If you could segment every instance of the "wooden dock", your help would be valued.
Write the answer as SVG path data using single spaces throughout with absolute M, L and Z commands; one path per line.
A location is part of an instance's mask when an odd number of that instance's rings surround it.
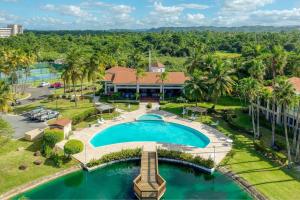
M 142 152 L 140 173 L 134 181 L 133 180 L 134 186 L 134 191 L 138 199 L 143 200 L 147 199 L 148 200 L 153 199 L 158 200 L 162 197 L 166 190 L 166 181 L 159 175 L 158 168 L 158 161 L 157 154 L 156 150 L 154 151 L 144 151 Z

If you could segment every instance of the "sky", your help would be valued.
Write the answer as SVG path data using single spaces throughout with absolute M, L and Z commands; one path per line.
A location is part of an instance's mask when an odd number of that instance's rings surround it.
M 8 24 L 13 23 L 22 24 L 26 29 L 47 30 L 96 30 L 119 29 L 144 29 L 162 27 L 178 27 L 201 26 L 219 26 L 224 27 L 262 25 L 280 26 L 291 25 L 300 25 L 300 0 L 84 0 L 0 0 L 0 27 L 4 27 Z

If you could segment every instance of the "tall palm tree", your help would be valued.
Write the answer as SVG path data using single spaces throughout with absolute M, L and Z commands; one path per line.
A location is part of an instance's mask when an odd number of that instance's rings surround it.
M 80 49 L 76 49 L 74 48 L 69 51 L 66 58 L 66 65 L 67 65 L 66 69 L 73 87 L 74 97 L 75 107 L 77 107 L 77 97 L 76 88 L 76 84 L 81 75 L 81 73 L 80 69 L 84 64 L 85 61 L 83 53 Z
M 263 82 L 266 71 L 266 67 L 262 60 L 260 59 L 253 59 L 251 63 L 251 67 L 249 70 L 250 75 L 257 80 L 261 85 Z M 261 87 L 257 89 L 257 93 L 256 98 L 257 96 L 256 103 L 256 112 L 257 126 L 256 131 L 257 129 L 257 136 L 260 137 L 260 105 L 261 103 L 260 98 L 263 94 L 263 87 Z M 255 47 L 256 51 L 259 51 L 260 47 Z
M 293 130 L 293 139 L 292 148 L 292 152 L 295 153 L 297 152 L 297 137 L 299 141 L 300 135 L 298 133 L 299 128 L 300 116 L 300 98 L 298 97 L 296 97 L 295 100 L 297 107 L 297 111 L 296 120 Z
M 137 67 L 136 70 L 135 74 L 136 78 L 136 100 L 138 99 L 139 93 L 138 86 L 138 82 L 140 79 L 141 78 L 145 76 L 145 70 L 141 67 Z
M 269 59 L 271 64 L 272 78 L 272 87 L 275 88 L 276 82 L 276 78 L 277 74 L 281 74 L 283 71 L 287 63 L 287 54 L 283 48 L 281 47 L 283 46 L 273 46 L 272 49 L 270 56 L 269 54 Z M 276 104 L 276 97 L 277 96 L 273 95 L 272 104 L 272 137 L 271 146 L 274 146 L 275 144 L 275 134 L 276 116 L 275 108 Z
M 251 77 L 247 78 L 245 78 L 240 81 L 238 85 L 239 91 L 245 99 L 247 99 L 250 103 L 250 107 L 252 120 L 253 132 L 254 136 L 253 138 L 254 140 L 257 136 L 257 128 L 255 124 L 255 119 L 254 104 L 257 94 L 258 96 L 258 91 L 260 87 L 259 84 L 259 82 L 255 79 Z
M 8 84 L 4 81 L 2 80 L 0 80 L 0 110 L 1 112 L 5 112 L 5 113 L 9 111 L 10 109 L 10 103 L 8 103 L 12 100 L 10 92 L 10 88 Z
M 93 85 L 93 95 L 95 99 L 96 87 L 96 85 L 95 87 L 97 81 L 103 80 L 103 79 L 105 75 L 105 66 L 102 62 L 101 57 L 99 54 L 94 54 L 90 59 L 88 68 L 87 69 L 87 77 L 88 81 L 91 81 Z
M 63 71 L 61 75 L 61 79 L 63 80 L 64 84 L 63 83 L 64 87 L 64 94 L 66 94 L 66 90 L 67 86 L 70 82 L 70 76 L 69 72 L 66 67 L 67 66 L 65 66 Z
M 218 60 L 212 68 L 208 76 L 208 80 L 210 93 L 212 98 L 214 98 L 214 103 L 216 104 L 217 103 L 220 96 L 227 95 L 231 94 L 233 90 L 233 87 L 235 83 L 234 79 L 235 77 L 233 76 L 234 70 L 232 69 L 222 61 Z
M 164 90 L 165 84 L 165 82 L 168 78 L 168 72 L 163 72 L 158 75 L 158 76 L 160 79 L 162 83 L 162 99 L 164 102 L 165 92 L 165 88 Z
M 290 147 L 288 135 L 287 124 L 288 119 L 287 114 L 288 110 L 292 103 L 295 98 L 295 90 L 293 86 L 285 79 L 280 79 L 276 81 L 276 84 L 274 90 L 274 96 L 276 97 L 278 105 L 282 106 L 283 110 L 284 128 L 285 136 L 286 140 L 286 144 L 288 156 L 288 161 L 289 165 L 292 163 Z
M 184 94 L 191 100 L 195 101 L 196 108 L 199 105 L 197 105 L 200 99 L 204 98 L 204 97 L 207 92 L 207 87 L 206 80 L 200 75 L 194 75 L 196 76 L 192 76 L 190 80 L 186 81 L 186 83 L 184 89 Z

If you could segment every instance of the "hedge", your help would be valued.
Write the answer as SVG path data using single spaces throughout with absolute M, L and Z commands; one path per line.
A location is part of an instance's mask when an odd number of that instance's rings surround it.
M 191 154 L 178 151 L 173 151 L 162 149 L 158 149 L 158 156 L 160 157 L 172 159 L 184 161 L 188 162 L 201 166 L 211 169 L 214 167 L 214 161 L 211 159 L 205 159 L 199 156 L 195 156 L 195 157 Z
M 56 143 L 57 143 L 63 140 L 64 138 L 64 132 L 60 130 L 52 130 L 48 129 L 47 131 L 46 129 L 43 137 L 43 141 L 45 145 L 49 145 L 50 147 L 54 147 Z
M 72 117 L 72 124 L 75 125 L 94 115 L 98 114 L 98 110 L 95 108 L 91 108 L 87 110 Z
M 206 159 L 202 158 L 199 156 L 194 157 L 190 154 L 177 151 L 172 151 L 160 149 L 158 149 L 158 156 L 160 157 L 173 159 L 180 160 L 188 162 L 211 169 L 212 168 L 214 167 L 214 161 L 211 159 Z M 136 157 L 140 157 L 141 155 L 141 149 L 137 148 L 139 149 L 131 149 L 123 150 L 119 152 L 116 152 L 105 155 L 101 158 L 97 160 L 91 160 L 87 165 L 87 167 L 91 167 L 117 160 L 126 159 Z
M 119 152 L 115 152 L 108 154 L 105 155 L 100 158 L 101 159 L 95 160 L 91 160 L 87 165 L 87 167 L 91 167 L 96 166 L 101 164 L 106 163 L 113 161 L 124 159 L 126 159 L 136 157 L 140 157 L 141 155 L 141 149 L 139 148 L 135 149 L 129 149 L 123 150 Z
M 84 145 L 80 140 L 71 139 L 73 140 L 69 140 L 64 146 L 64 153 L 68 155 L 71 155 L 79 153 L 83 151 Z
M 125 103 L 129 104 L 138 105 L 140 104 L 140 101 L 134 100 L 109 100 L 106 102 L 111 103 Z

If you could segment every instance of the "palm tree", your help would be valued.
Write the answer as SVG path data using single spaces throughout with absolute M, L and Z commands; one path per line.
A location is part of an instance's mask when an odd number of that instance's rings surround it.
M 222 61 L 218 60 L 212 68 L 208 77 L 208 81 L 210 93 L 212 95 L 210 96 L 214 98 L 215 105 L 217 103 L 220 96 L 227 95 L 231 94 L 233 90 L 233 87 L 235 83 L 233 74 L 234 70 L 229 67 Z
M 96 87 L 95 85 L 97 81 L 101 80 L 104 78 L 105 74 L 105 66 L 102 62 L 101 60 L 101 56 L 98 54 L 94 54 L 90 59 L 89 65 L 87 69 L 87 77 L 88 81 L 91 81 L 93 85 L 93 97 L 95 100 Z
M 293 136 L 292 151 L 293 153 L 297 152 L 297 135 L 299 139 L 298 128 L 299 130 L 300 114 L 300 98 L 298 97 L 296 97 L 295 100 L 297 103 L 296 102 L 297 107 L 297 111 L 296 122 L 294 126 L 293 132 Z
M 281 74 L 287 63 L 287 54 L 283 48 L 281 47 L 283 46 L 273 46 L 272 49 L 271 55 L 269 56 L 271 65 L 272 77 L 272 88 L 275 88 L 276 82 L 276 77 L 278 73 Z M 276 97 L 277 96 L 273 95 L 272 104 L 272 139 L 271 146 L 274 146 L 275 144 L 275 134 L 276 116 L 275 109 L 276 101 Z
M 62 73 L 61 76 L 62 81 L 63 79 L 64 85 L 64 94 L 66 94 L 66 88 L 68 83 L 69 85 L 70 81 L 70 75 L 66 67 L 65 68 Z
M 10 103 L 8 103 L 12 100 L 10 92 L 10 88 L 9 85 L 2 80 L 0 80 L 0 110 L 1 112 L 5 112 L 5 113 L 9 111 L 10 109 Z
M 145 76 L 145 70 L 143 68 L 139 67 L 137 67 L 136 70 L 135 74 L 136 76 L 136 101 L 138 98 L 139 94 L 138 83 L 139 79 Z
M 295 90 L 291 84 L 285 79 L 280 79 L 278 80 L 277 81 L 274 90 L 274 95 L 276 98 L 278 102 L 278 105 L 282 106 L 283 110 L 284 128 L 285 136 L 286 140 L 286 144 L 288 156 L 288 164 L 290 165 L 292 161 L 291 156 L 290 146 L 289 142 L 287 126 L 288 117 L 287 116 L 287 112 L 292 103 L 295 98 Z
M 80 69 L 84 63 L 85 61 L 82 51 L 80 49 L 76 49 L 74 48 L 68 52 L 66 59 L 66 65 L 67 65 L 66 69 L 73 86 L 74 98 L 75 105 L 77 108 L 77 99 L 76 88 L 76 84 L 81 75 L 81 73 Z
M 207 86 L 206 81 L 203 77 L 198 74 L 199 75 L 196 75 L 192 76 L 190 80 L 186 81 L 185 87 L 184 88 L 184 92 L 187 97 L 191 100 L 195 101 L 195 104 L 197 108 L 198 101 L 203 98 L 207 91 Z
M 164 88 L 165 84 L 165 82 L 168 78 L 168 72 L 163 72 L 158 75 L 158 76 L 160 79 L 162 83 L 162 100 L 164 101 L 165 92 Z
M 257 94 L 258 96 L 258 91 L 260 87 L 259 84 L 259 82 L 255 79 L 251 77 L 247 78 L 245 78 L 240 81 L 238 85 L 238 88 L 240 92 L 244 98 L 249 100 L 250 104 L 251 115 L 252 119 L 253 132 L 254 136 L 253 138 L 254 140 L 257 136 L 257 128 L 255 124 L 255 119 L 254 104 Z
M 266 66 L 265 65 L 261 59 L 253 59 L 251 63 L 251 67 L 249 70 L 250 75 L 257 80 L 261 85 L 263 82 L 266 70 Z M 260 103 L 260 98 L 263 94 L 262 87 L 261 87 L 257 89 L 257 93 L 256 98 L 257 96 L 256 103 L 256 112 L 257 126 L 256 131 L 257 129 L 257 136 L 260 137 Z M 255 49 L 260 49 L 260 47 L 256 47 Z M 255 50 L 258 51 L 260 50 Z

